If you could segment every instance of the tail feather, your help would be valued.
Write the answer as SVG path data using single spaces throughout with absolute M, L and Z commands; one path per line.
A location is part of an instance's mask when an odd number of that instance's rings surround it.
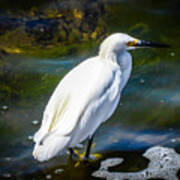
M 65 136 L 60 136 L 55 134 L 51 134 L 45 138 L 42 143 L 36 142 L 33 153 L 34 158 L 41 162 L 46 161 L 58 155 L 59 154 L 63 153 L 67 148 L 69 144 L 70 138 L 71 137 Z

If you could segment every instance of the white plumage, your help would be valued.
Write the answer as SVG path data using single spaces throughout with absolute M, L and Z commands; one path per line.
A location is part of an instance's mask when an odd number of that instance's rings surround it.
M 98 56 L 88 59 L 78 65 L 67 74 L 58 85 L 51 97 L 45 109 L 41 126 L 39 130 L 34 136 L 35 146 L 33 153 L 33 155 L 37 160 L 42 161 L 48 160 L 53 157 L 64 152 L 68 148 L 73 147 L 84 140 L 88 137 L 93 135 L 97 128 L 113 114 L 118 104 L 121 93 L 129 78 L 132 67 L 132 59 L 127 50 L 130 49 L 135 49 L 135 45 L 140 44 L 140 41 L 122 33 L 118 33 L 112 35 L 105 39 L 101 45 Z

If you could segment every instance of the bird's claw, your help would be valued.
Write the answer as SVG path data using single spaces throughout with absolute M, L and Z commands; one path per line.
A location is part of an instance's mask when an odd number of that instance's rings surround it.
M 96 154 L 92 154 L 88 157 L 89 158 L 85 157 L 85 153 L 81 153 L 83 154 L 79 154 L 79 159 L 75 164 L 74 166 L 75 168 L 80 166 L 81 164 L 88 165 L 92 162 L 101 158 L 102 158 L 102 155 L 97 153 Z

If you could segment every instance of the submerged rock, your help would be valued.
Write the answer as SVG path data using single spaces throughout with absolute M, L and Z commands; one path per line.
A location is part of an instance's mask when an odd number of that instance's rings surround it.
M 108 180 L 121 180 L 126 179 L 133 180 L 137 180 L 141 179 L 141 180 L 161 178 L 161 179 L 170 180 L 178 180 L 178 178 L 176 175 L 178 171 L 180 168 L 180 155 L 176 153 L 173 149 L 157 146 L 156 146 L 147 150 L 143 155 L 145 157 L 150 160 L 150 163 L 149 163 L 147 168 L 141 171 L 133 173 L 129 172 L 130 173 L 122 172 L 109 172 L 107 167 L 111 167 L 122 163 L 123 160 L 120 158 L 115 158 L 104 160 L 101 164 L 100 168 L 92 174 L 93 176 L 101 178 L 105 178 Z

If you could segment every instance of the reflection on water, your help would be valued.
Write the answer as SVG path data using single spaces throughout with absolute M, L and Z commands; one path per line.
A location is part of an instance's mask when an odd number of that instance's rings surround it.
M 78 59 L 67 60 L 58 60 L 60 59 L 54 60 L 50 60 L 44 59 L 42 60 L 30 60 L 23 62 L 19 68 L 22 72 L 22 69 L 28 65 L 30 65 L 30 68 L 28 68 L 28 71 L 34 73 L 43 73 L 54 74 L 63 72 L 63 70 L 68 70 L 72 68 L 80 62 Z
M 41 74 L 39 73 L 54 75 L 59 75 L 56 73 L 63 73 L 63 72 L 73 68 L 75 66 L 79 63 L 80 63 L 81 60 L 75 58 L 71 59 L 67 59 L 63 60 L 59 59 L 34 59 L 26 57 L 15 57 L 10 56 L 6 57 L 2 60 L 6 61 L 6 64 L 8 64 L 8 62 L 13 65 L 13 69 L 12 70 L 16 73 L 30 73 Z M 13 58 L 13 63 L 12 61 Z
M 152 146 L 156 145 L 169 146 L 178 148 L 180 144 L 180 140 L 179 135 L 180 131 L 178 130 L 171 130 L 173 129 L 165 130 L 150 130 L 152 129 L 144 130 L 136 130 L 132 128 L 130 129 L 111 127 L 110 128 L 105 126 L 105 127 L 99 130 L 97 137 L 97 141 L 102 143 L 97 143 L 97 145 L 96 149 L 100 151 L 104 151 L 119 150 L 125 151 L 127 150 L 129 151 L 134 150 L 145 149 Z

